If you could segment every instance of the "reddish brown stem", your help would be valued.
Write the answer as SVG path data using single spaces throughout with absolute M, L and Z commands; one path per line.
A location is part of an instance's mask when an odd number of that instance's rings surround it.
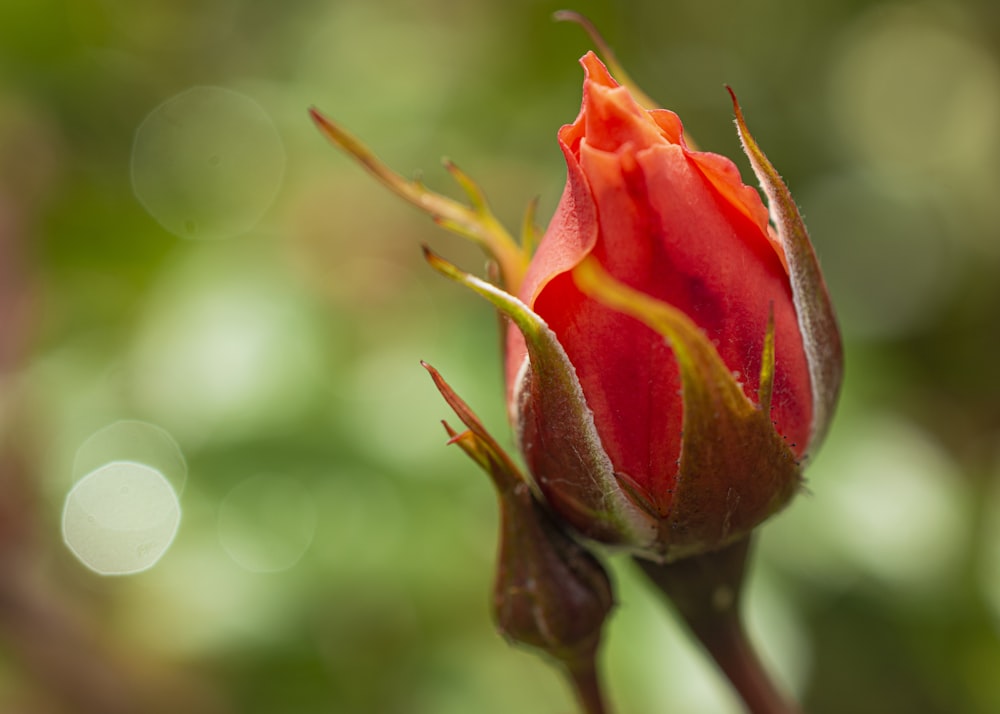
M 667 565 L 637 559 L 640 568 L 664 596 L 671 601 L 697 639 L 712 657 L 742 699 L 749 714 L 801 714 L 801 710 L 778 689 L 760 661 L 746 634 L 740 613 L 740 598 L 749 543 L 747 539 L 718 552 L 692 557 Z
M 600 678 L 595 659 L 591 657 L 589 660 L 579 663 L 575 666 L 566 666 L 567 674 L 575 693 L 583 714 L 610 714 L 610 710 L 607 706 L 600 683 Z

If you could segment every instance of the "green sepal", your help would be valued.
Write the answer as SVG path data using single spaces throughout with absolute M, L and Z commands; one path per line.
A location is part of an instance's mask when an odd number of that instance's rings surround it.
M 539 316 L 518 299 L 490 283 L 462 271 L 424 247 L 424 255 L 429 264 L 440 273 L 479 294 L 510 319 L 525 338 L 529 360 L 521 380 L 525 393 L 531 392 L 542 404 L 546 422 L 558 428 L 561 440 L 574 446 L 563 450 L 566 462 L 551 470 L 550 474 L 531 474 L 541 491 L 545 493 L 547 484 L 538 481 L 547 477 L 559 482 L 559 503 L 553 507 L 584 535 L 604 542 L 643 547 L 655 539 L 655 521 L 629 498 L 616 477 L 610 460 L 603 447 L 574 368 L 554 333 Z
M 436 369 L 425 362 L 420 363 L 428 371 L 441 395 L 468 430 L 460 434 L 450 427 L 446 421 L 442 423 L 451 438 L 450 442 L 457 445 L 489 475 L 498 491 L 502 493 L 513 490 L 519 483 L 526 483 L 521 471 L 506 452 L 485 428 L 479 418 L 448 384 Z
M 459 433 L 444 422 L 451 443 L 456 444 L 488 473 L 496 487 L 500 508 L 500 541 L 493 599 L 493 610 L 498 629 L 509 641 L 536 649 L 560 662 L 571 672 L 581 667 L 591 667 L 600 641 L 603 625 L 614 604 L 612 589 L 607 573 L 597 558 L 559 525 L 543 506 L 520 471 L 468 406 L 433 367 L 422 362 L 444 398 L 467 429 Z
M 426 213 L 439 225 L 478 244 L 499 265 L 504 286 L 511 291 L 517 290 L 527 268 L 528 256 L 517 244 L 492 212 L 481 188 L 465 173 L 449 160 L 443 162 L 446 169 L 469 199 L 469 207 L 425 187 L 421 181 L 407 179 L 391 169 L 359 139 L 315 108 L 310 108 L 310 115 L 321 132 L 328 140 L 355 160 L 383 185 L 394 193 Z
M 677 479 L 668 513 L 662 514 L 658 543 L 662 558 L 668 561 L 724 547 L 749 533 L 754 527 L 785 505 L 801 486 L 800 469 L 793 453 L 772 425 L 769 412 L 774 365 L 773 318 L 769 320 L 764 342 L 758 404 L 750 401 L 712 343 L 687 315 L 670 305 L 624 285 L 605 272 L 596 259 L 588 257 L 573 270 L 573 278 L 582 291 L 607 306 L 642 321 L 666 339 L 676 359 L 682 380 L 683 430 Z
M 743 148 L 767 198 L 770 215 L 776 231 L 778 242 L 783 249 L 788 268 L 794 303 L 808 364 L 811 384 L 813 416 L 807 453 L 813 453 L 826 434 L 837 402 L 843 371 L 843 355 L 841 337 L 834 311 L 815 253 L 800 213 L 785 183 L 760 148 L 747 127 L 740 106 L 733 90 L 727 87 L 733 102 L 736 125 Z

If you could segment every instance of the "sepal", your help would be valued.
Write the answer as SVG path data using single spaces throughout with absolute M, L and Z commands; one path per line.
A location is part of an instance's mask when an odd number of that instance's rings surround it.
M 392 170 L 373 153 L 364 143 L 341 126 L 312 107 L 309 114 L 325 137 L 359 163 L 381 183 L 397 195 L 431 216 L 434 221 L 443 227 L 475 242 L 499 265 L 504 286 L 515 293 L 523 278 L 528 262 L 528 253 L 519 247 L 492 212 L 480 187 L 450 160 L 444 160 L 444 166 L 469 199 L 469 207 L 428 189 L 420 181 L 407 179 Z
M 813 415 L 807 454 L 815 452 L 826 433 L 835 408 L 842 379 L 843 359 L 841 337 L 831 300 L 803 220 L 787 186 L 750 133 L 733 89 L 727 87 L 733 102 L 736 125 L 743 148 L 767 198 L 771 220 L 775 228 L 779 245 L 783 249 L 788 269 L 794 302 L 809 368 L 813 407 Z
M 498 629 L 509 641 L 538 650 L 563 664 L 572 672 L 591 665 L 599 644 L 603 625 L 614 604 L 610 580 L 602 565 L 593 555 L 558 526 L 537 499 L 519 470 L 473 412 L 433 367 L 423 362 L 440 392 L 467 429 L 460 433 L 444 423 L 451 443 L 455 443 L 488 473 L 496 488 L 500 507 L 500 542 L 493 598 L 493 610 Z
M 574 368 L 554 333 L 539 316 L 518 299 L 489 283 L 462 271 L 424 247 L 425 258 L 435 270 L 479 294 L 510 319 L 525 338 L 528 355 L 521 368 L 515 389 L 520 423 L 516 424 L 521 449 L 538 488 L 555 509 L 585 536 L 608 543 L 644 547 L 654 540 L 656 528 L 655 520 L 632 501 L 619 484 L 610 460 L 603 447 Z M 548 440 L 560 442 L 559 448 L 546 448 Z
M 765 335 L 758 403 L 752 403 L 701 329 L 682 311 L 624 285 L 605 272 L 596 259 L 588 257 L 573 270 L 573 278 L 581 290 L 609 307 L 640 320 L 667 340 L 678 364 L 682 383 L 683 429 L 677 479 L 668 512 L 662 514 L 657 542 L 660 559 L 667 561 L 716 550 L 738 540 L 786 504 L 801 486 L 800 470 L 793 453 L 772 425 L 769 412 L 774 369 L 773 318 Z
M 525 480 L 515 463 L 485 428 L 481 421 L 466 403 L 454 391 L 437 370 L 425 362 L 420 363 L 427 370 L 441 395 L 468 430 L 459 434 L 444 421 L 444 426 L 451 439 L 449 443 L 455 443 L 489 475 L 498 492 L 509 492 Z

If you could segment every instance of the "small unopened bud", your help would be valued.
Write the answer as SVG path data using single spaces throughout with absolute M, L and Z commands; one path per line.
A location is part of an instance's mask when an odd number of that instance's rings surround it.
M 508 491 L 500 493 L 501 515 L 501 535 L 498 568 L 494 591 L 494 609 L 498 628 L 509 640 L 537 649 L 571 666 L 593 657 L 599 643 L 602 626 L 614 603 L 610 581 L 604 568 L 593 555 L 555 524 L 547 512 L 537 501 L 523 481 Z
M 500 542 L 493 601 L 495 619 L 500 632 L 510 641 L 536 649 L 565 665 L 583 701 L 596 701 L 597 692 L 587 693 L 581 685 L 591 675 L 604 621 L 614 604 L 610 580 L 601 563 L 554 520 L 517 467 L 467 405 L 431 366 L 424 364 L 441 393 L 468 430 L 458 432 L 445 423 L 451 442 L 459 446 L 489 475 L 497 493 L 500 507 Z

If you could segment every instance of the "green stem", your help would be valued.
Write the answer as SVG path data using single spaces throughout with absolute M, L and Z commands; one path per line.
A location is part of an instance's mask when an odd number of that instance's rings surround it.
M 745 632 L 739 606 L 749 544 L 749 538 L 717 552 L 688 558 L 669 564 L 660 564 L 638 559 L 637 563 L 653 584 L 671 601 L 690 629 L 729 680 L 751 714 L 801 714 L 801 710 L 781 693 L 759 659 Z

